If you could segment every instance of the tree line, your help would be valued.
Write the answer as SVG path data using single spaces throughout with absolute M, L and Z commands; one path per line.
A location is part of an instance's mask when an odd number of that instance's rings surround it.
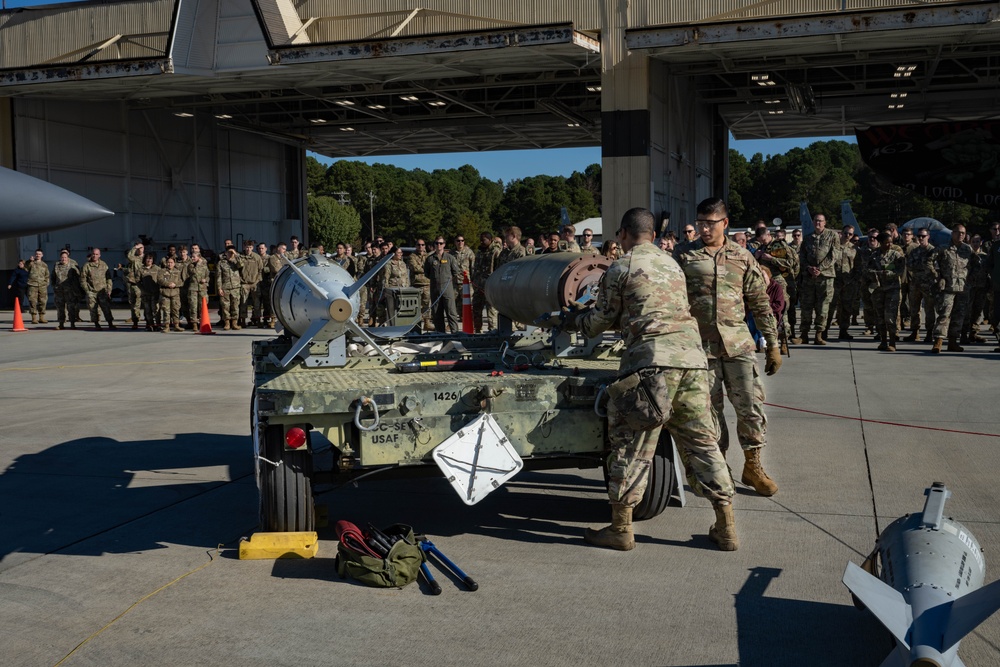
M 601 166 L 594 164 L 569 176 L 533 176 L 504 183 L 483 178 L 471 165 L 428 172 L 420 169 L 408 170 L 381 163 L 371 165 L 353 161 L 337 161 L 328 166 L 308 155 L 306 167 L 310 239 L 331 248 L 338 241 L 356 243 L 375 234 L 405 245 L 412 245 L 416 238 L 453 237 L 460 234 L 475 240 L 482 231 L 498 232 L 504 227 L 516 225 L 526 234 L 533 236 L 559 228 L 562 208 L 566 208 L 572 221 L 600 216 Z M 470 240 L 470 246 L 475 247 L 479 244 Z
M 873 226 L 882 229 L 889 222 L 901 224 L 913 218 L 923 216 L 935 218 L 950 227 L 961 222 L 972 232 L 984 233 L 987 222 L 997 217 L 988 210 L 961 203 L 933 201 L 904 188 L 893 185 L 877 174 L 863 162 L 857 145 L 838 140 L 813 143 L 805 148 L 795 148 L 786 153 L 764 157 L 760 152 L 748 159 L 734 149 L 729 152 L 730 179 L 729 204 L 731 222 L 735 226 L 749 226 L 758 219 L 771 220 L 777 216 L 789 224 L 799 224 L 799 203 L 805 200 L 813 214 L 823 212 L 833 228 L 843 226 L 840 217 L 841 202 L 848 199 L 862 228 Z

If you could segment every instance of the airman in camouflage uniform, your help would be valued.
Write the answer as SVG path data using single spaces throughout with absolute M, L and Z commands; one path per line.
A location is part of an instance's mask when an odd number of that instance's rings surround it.
M 270 254 L 267 261 L 272 283 L 285 264 L 285 258 L 287 254 L 287 246 L 283 243 L 278 243 L 273 254 Z M 269 327 L 274 327 L 276 320 L 275 312 L 272 307 L 268 323 Z M 349 272 L 353 271 L 353 257 L 352 260 L 352 268 Z
M 561 238 L 559 241 L 559 251 L 578 253 L 582 252 L 580 247 L 575 238 L 575 227 L 572 225 L 565 225 L 561 232 Z
M 216 274 L 216 284 L 220 300 L 220 305 L 223 315 L 223 330 L 233 329 L 238 330 L 242 328 L 239 322 L 239 310 L 242 291 L 241 273 L 243 266 L 243 260 L 237 253 L 235 247 L 229 246 L 224 254 L 217 259 Z
M 68 310 L 68 316 L 70 327 L 75 329 L 76 322 L 79 321 L 79 305 L 82 294 L 80 288 L 80 272 L 77 263 L 69 257 L 69 251 L 64 249 L 60 253 L 59 261 L 54 265 L 52 272 L 54 297 L 58 318 L 58 329 L 64 329 Z
M 139 283 L 141 295 L 141 301 L 146 331 L 154 331 L 158 323 L 159 286 L 157 282 L 160 270 L 155 264 L 155 257 L 150 253 L 146 253 L 143 257 L 143 263 Z
M 887 232 L 882 232 L 878 238 L 879 245 L 878 252 L 870 256 L 865 268 L 872 299 L 877 331 L 881 342 L 878 350 L 895 352 L 898 333 L 897 327 L 899 316 L 900 288 L 901 279 L 905 266 L 905 258 L 900 247 L 892 243 L 892 236 Z
M 202 325 L 201 318 L 201 306 L 203 299 L 207 299 L 210 277 L 210 271 L 207 261 L 201 256 L 199 245 L 192 245 L 192 256 L 182 269 L 182 279 L 186 287 L 188 304 L 188 312 L 193 313 L 192 326 L 197 329 Z
M 247 241 L 244 245 L 244 252 L 241 257 L 243 265 L 241 271 L 241 293 L 239 322 L 241 326 L 248 326 L 248 314 L 252 307 L 253 314 L 249 322 L 249 326 L 259 326 L 261 315 L 261 306 L 259 290 L 259 285 L 262 278 L 263 268 L 263 260 L 254 250 L 254 241 Z
M 466 244 L 464 235 L 459 234 L 455 239 L 456 247 L 451 253 L 455 259 L 459 273 L 459 278 L 455 285 L 457 294 L 461 295 L 466 273 L 471 281 L 472 274 L 474 266 L 476 253 Z
M 967 281 L 969 285 L 969 305 L 966 311 L 960 343 L 983 343 L 987 340 L 979 335 L 979 328 L 983 321 L 990 283 L 990 277 L 985 265 L 987 255 L 983 249 L 982 238 L 975 234 L 970 244 L 977 257 L 976 262 L 970 264 Z
M 45 317 L 48 297 L 48 288 L 50 281 L 50 271 L 48 266 L 43 260 L 43 253 L 42 249 L 38 249 L 25 265 L 29 275 L 27 285 L 27 295 L 32 323 L 48 323 Z
M 756 231 L 757 249 L 754 255 L 758 262 L 770 270 L 773 281 L 782 287 L 786 305 L 791 300 L 790 291 L 798 274 L 799 262 L 798 252 L 791 247 L 786 241 L 773 238 L 769 229 L 765 225 Z M 783 327 L 787 340 L 792 338 L 794 333 L 789 322 L 789 318 L 783 318 L 779 325 Z
M 273 309 L 270 294 L 273 277 L 269 260 L 268 247 L 264 242 L 257 245 L 257 252 L 262 264 L 262 278 L 258 288 L 262 314 L 260 324 L 261 327 L 269 327 L 273 318 Z
M 932 342 L 932 329 L 935 319 L 934 310 L 935 278 L 931 268 L 931 257 L 935 249 L 929 242 L 929 230 L 920 228 L 917 233 L 917 244 L 907 251 L 906 261 L 909 286 L 910 334 L 905 340 L 913 342 L 918 339 L 921 321 L 921 306 L 923 309 L 926 332 L 925 342 Z
M 480 236 L 480 246 L 474 262 L 471 280 L 473 290 L 472 301 L 475 333 L 482 333 L 484 326 L 484 308 L 486 313 L 485 320 L 486 330 L 491 331 L 497 327 L 497 310 L 486 300 L 485 284 L 494 271 L 501 252 L 502 242 L 499 238 L 494 239 L 491 232 L 483 232 Z
M 416 240 L 416 250 L 407 257 L 407 263 L 410 269 L 410 285 L 421 288 L 421 304 L 423 324 L 423 331 L 433 331 L 434 327 L 431 316 L 430 281 L 425 274 L 425 265 L 428 255 L 425 240 L 421 238 Z
M 506 263 L 526 256 L 526 250 L 520 241 L 522 233 L 519 227 L 515 226 L 511 226 L 505 230 L 504 235 L 505 246 L 498 258 L 494 271 Z
M 684 273 L 674 260 L 654 245 L 655 217 L 647 209 L 630 209 L 622 218 L 618 240 L 629 254 L 613 263 L 601 278 L 597 300 L 593 308 L 571 314 L 563 328 L 594 336 L 610 328 L 619 328 L 626 348 L 621 357 L 618 381 L 609 387 L 608 418 L 608 487 L 612 510 L 612 524 L 598 531 L 587 529 L 585 539 L 589 543 L 621 550 L 633 549 L 632 511 L 644 495 L 649 477 L 649 466 L 657 448 L 662 428 L 666 425 L 682 453 L 690 485 L 695 493 L 711 500 L 717 519 L 708 534 L 723 551 L 739 548 L 731 502 L 734 494 L 733 482 L 718 446 L 718 433 L 709 398 L 710 380 L 698 325 L 689 310 Z M 639 397 L 645 393 L 656 406 L 636 411 Z M 644 390 L 626 389 L 637 379 Z
M 868 231 L 866 236 L 861 239 L 858 247 L 855 262 L 861 265 L 861 274 L 859 288 L 863 312 L 863 320 L 865 327 L 864 334 L 870 334 L 877 331 L 875 313 L 871 295 L 873 290 L 867 268 L 872 262 L 874 256 L 879 253 L 878 230 L 872 227 Z
M 802 279 L 800 295 L 801 312 L 800 337 L 792 341 L 797 344 L 809 342 L 809 331 L 815 320 L 815 345 L 825 345 L 824 335 L 829 314 L 829 308 L 833 295 L 833 284 L 835 276 L 835 249 L 838 241 L 837 233 L 826 228 L 826 219 L 824 214 L 815 214 L 814 219 L 815 232 L 806 237 L 800 249 L 800 264 L 802 268 Z
M 144 249 L 142 242 L 137 242 L 126 254 L 128 264 L 123 270 L 127 290 L 129 307 L 131 312 L 132 326 L 133 330 L 138 328 L 142 309 L 140 281 L 142 272 Z
M 172 327 L 177 331 L 182 331 L 180 324 L 180 303 L 181 299 L 180 288 L 183 282 L 181 269 L 177 267 L 176 261 L 169 256 L 166 260 L 167 266 L 160 270 L 157 280 L 160 290 L 160 308 L 163 325 L 161 331 L 165 333 Z
M 976 270 L 979 259 L 970 246 L 963 241 L 966 236 L 965 226 L 959 224 L 952 230 L 951 244 L 936 249 L 931 258 L 931 271 L 936 280 L 937 290 L 935 298 L 936 318 L 933 334 L 935 340 L 932 352 L 940 353 L 944 337 L 948 337 L 947 351 L 961 352 L 965 350 L 958 343 L 968 303 L 969 289 L 967 279 L 970 268 Z
M 729 436 L 724 413 L 724 395 L 727 394 L 737 416 L 737 435 L 746 460 L 741 481 L 765 496 L 773 496 L 779 488 L 763 469 L 760 459 L 761 450 L 766 444 L 766 417 L 763 411 L 765 396 L 756 364 L 755 344 L 746 325 L 745 304 L 749 306 L 757 326 L 767 341 L 767 375 L 775 374 L 781 365 L 776 321 L 770 306 L 763 274 L 750 252 L 727 238 L 728 210 L 722 199 L 710 198 L 698 204 L 695 225 L 701 238 L 675 251 L 675 257 L 684 272 L 691 313 L 698 322 L 702 344 L 707 354 L 710 379 L 712 383 L 711 402 L 719 427 L 719 448 L 725 457 L 729 444 Z M 765 235 L 759 235 L 757 240 L 763 244 Z
M 109 329 L 115 329 L 111 308 L 110 297 L 112 289 L 112 282 L 107 264 L 101 258 L 101 252 L 99 248 L 93 248 L 90 260 L 82 266 L 80 279 L 82 288 L 86 296 L 91 320 L 94 324 L 96 329 L 101 330 L 98 306 L 103 313 Z
M 583 243 L 580 244 L 579 248 L 579 252 L 587 254 L 600 254 L 600 250 L 592 244 L 593 236 L 593 231 L 589 228 L 585 228 L 583 231 Z
M 854 227 L 846 226 L 841 231 L 835 261 L 834 297 L 830 309 L 836 309 L 840 340 L 852 340 L 853 336 L 848 331 L 855 306 L 858 300 L 858 291 L 861 267 L 857 261 L 857 250 L 852 241 L 854 234 Z M 827 328 L 829 330 L 831 318 L 829 318 Z

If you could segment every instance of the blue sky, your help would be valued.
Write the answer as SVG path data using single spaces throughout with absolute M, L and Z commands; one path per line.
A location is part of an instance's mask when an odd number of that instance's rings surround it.
M 419 168 L 429 172 L 439 169 L 457 168 L 467 164 L 476 168 L 482 176 L 491 180 L 502 180 L 506 183 L 516 179 L 539 175 L 568 176 L 575 171 L 582 171 L 591 164 L 600 162 L 600 147 L 562 149 L 452 153 L 351 158 L 370 164 L 376 163 L 391 164 L 407 170 Z M 837 139 L 857 143 L 852 135 L 820 138 L 730 141 L 730 145 L 748 158 L 758 152 L 767 155 L 782 154 L 793 148 L 807 146 L 813 142 Z M 323 156 L 313 155 L 321 161 L 328 164 L 334 161 Z

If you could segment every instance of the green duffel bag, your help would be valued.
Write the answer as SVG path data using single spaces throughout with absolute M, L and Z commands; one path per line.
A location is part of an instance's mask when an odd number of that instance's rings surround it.
M 338 553 L 336 561 L 338 575 L 342 577 L 348 576 L 366 585 L 377 587 L 402 587 L 416 580 L 419 573 L 421 564 L 425 562 L 425 555 L 417 542 L 412 528 L 402 524 L 396 524 L 381 531 L 396 541 L 383 559 L 350 548 L 350 541 L 341 540 L 338 544 Z

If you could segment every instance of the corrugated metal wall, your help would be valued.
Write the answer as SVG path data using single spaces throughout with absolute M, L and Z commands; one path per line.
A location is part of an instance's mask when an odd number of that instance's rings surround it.
M 120 103 L 74 103 L 27 99 L 15 101 L 17 169 L 78 193 L 117 212 L 115 218 L 22 239 L 22 253 L 40 244 L 50 258 L 69 243 L 75 259 L 82 261 L 86 247 L 98 246 L 105 250 L 109 264 L 121 261 L 127 249 L 140 233 L 154 238 L 156 251 L 168 244 L 198 242 L 210 248 L 219 248 L 224 239 L 252 238 L 271 243 L 302 231 L 300 221 L 288 219 L 299 211 L 289 211 L 286 172 L 297 169 L 286 146 L 256 135 L 222 129 L 210 115 L 183 119 L 161 110 L 129 111 Z

